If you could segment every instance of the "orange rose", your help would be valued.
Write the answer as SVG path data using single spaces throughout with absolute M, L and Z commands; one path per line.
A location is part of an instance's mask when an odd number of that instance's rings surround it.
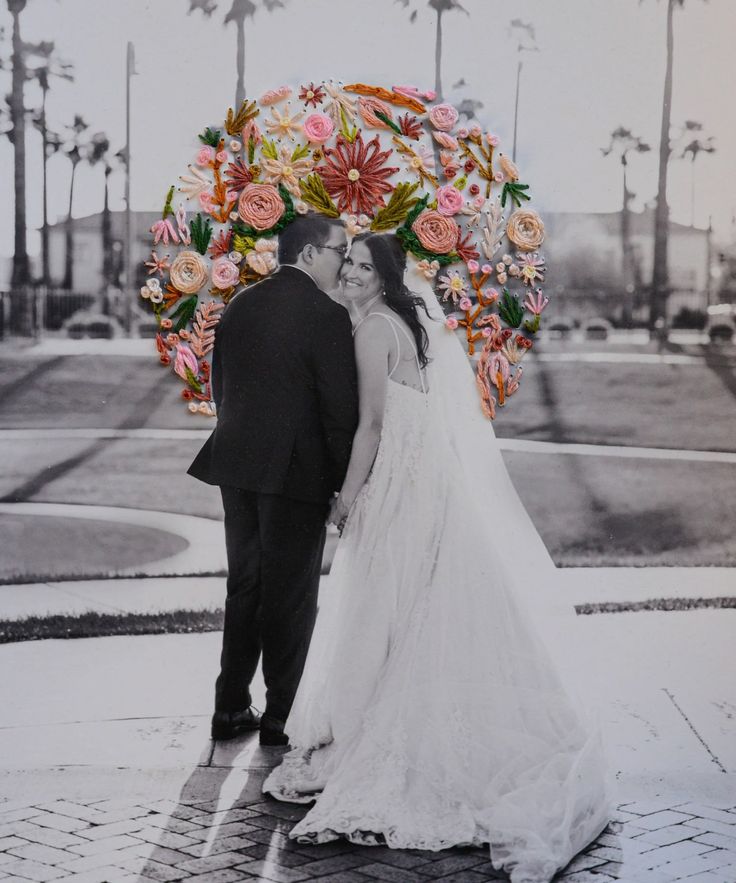
M 454 248 L 458 240 L 459 230 L 457 225 L 452 219 L 441 214 L 436 210 L 426 209 L 421 212 L 412 225 L 412 229 L 422 246 L 433 253 L 442 254 L 449 252 Z
M 201 254 L 191 250 L 184 250 L 177 255 L 170 268 L 170 282 L 176 289 L 184 294 L 193 294 L 199 291 L 204 285 L 208 278 L 208 266 Z
M 238 213 L 241 219 L 256 230 L 261 231 L 273 228 L 285 212 L 285 205 L 278 191 L 273 185 L 248 183 L 240 195 L 238 203 Z
M 510 241 L 522 251 L 536 251 L 544 241 L 545 233 L 544 225 L 540 217 L 535 211 L 527 209 L 519 209 L 512 214 L 507 224 L 506 233 Z

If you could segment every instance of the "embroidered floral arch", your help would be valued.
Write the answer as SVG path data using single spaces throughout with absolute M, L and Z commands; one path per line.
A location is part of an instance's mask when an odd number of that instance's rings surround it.
M 497 136 L 477 125 L 463 126 L 457 109 L 412 86 L 377 87 L 360 83 L 310 82 L 295 90 L 285 85 L 228 112 L 222 125 L 206 128 L 199 136 L 200 147 L 177 187 L 182 198 L 174 208 L 175 187 L 170 188 L 160 220 L 152 226 L 153 248 L 141 296 L 150 303 L 158 325 L 156 344 L 161 364 L 170 365 L 184 384 L 182 395 L 192 413 L 216 414 L 211 395 L 209 358 L 222 309 L 239 288 L 256 282 L 276 269 L 278 233 L 298 215 L 312 211 L 343 220 L 349 237 L 365 231 L 394 232 L 406 251 L 413 255 L 416 272 L 435 282 L 437 294 L 446 307 L 448 330 L 462 329 L 470 357 L 481 344 L 475 371 L 482 409 L 490 419 L 519 387 L 522 357 L 532 346 L 548 299 L 541 289 L 547 265 L 539 250 L 544 240 L 544 222 L 529 205 L 531 197 L 513 161 L 500 150 Z

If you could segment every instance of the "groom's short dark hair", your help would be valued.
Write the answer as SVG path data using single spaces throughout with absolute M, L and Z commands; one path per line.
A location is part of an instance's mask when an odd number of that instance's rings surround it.
M 280 264 L 293 264 L 306 245 L 322 246 L 327 242 L 334 227 L 342 227 L 342 223 L 338 220 L 328 218 L 315 212 L 298 217 L 284 228 L 279 234 L 278 241 L 278 255 Z

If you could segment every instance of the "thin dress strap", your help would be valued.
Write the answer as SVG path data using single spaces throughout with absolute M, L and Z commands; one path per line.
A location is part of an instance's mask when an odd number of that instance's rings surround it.
M 408 340 L 414 356 L 422 388 L 422 392 L 426 394 L 426 391 L 423 372 L 419 361 L 417 349 L 414 341 L 409 333 L 400 322 L 389 315 L 378 311 L 366 315 L 361 322 L 370 316 L 381 316 L 389 322 L 393 331 L 397 347 L 397 360 L 394 366 L 389 372 L 388 377 L 391 378 L 399 364 L 401 356 L 401 348 L 396 328 L 398 327 L 403 333 Z

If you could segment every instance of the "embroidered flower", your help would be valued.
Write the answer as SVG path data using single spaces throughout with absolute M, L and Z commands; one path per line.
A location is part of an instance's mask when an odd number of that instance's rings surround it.
M 540 217 L 535 211 L 528 209 L 516 209 L 507 221 L 506 234 L 511 242 L 523 251 L 536 251 L 544 241 L 545 233 L 543 222 Z
M 429 112 L 429 117 L 430 121 L 435 128 L 444 131 L 450 131 L 458 121 L 459 115 L 455 107 L 447 103 L 443 103 L 432 107 Z
M 504 174 L 512 181 L 518 181 L 519 177 L 519 172 L 517 167 L 513 161 L 509 157 L 504 154 L 500 154 L 499 159 L 499 163 Z
M 328 140 L 334 130 L 334 124 L 330 117 L 322 113 L 315 113 L 308 116 L 302 127 L 303 133 L 309 142 L 315 144 L 321 144 Z
M 294 207 L 297 214 L 304 215 L 308 213 L 309 209 L 309 205 L 305 202 L 300 199 L 294 202 Z
M 470 259 L 466 264 L 468 272 L 472 274 L 477 273 L 479 269 L 479 264 L 477 260 Z
M 371 220 L 367 215 L 363 214 L 358 216 L 353 214 L 346 217 L 345 224 L 346 233 L 350 236 L 357 236 L 367 231 L 370 226 Z
M 422 134 L 422 125 L 416 116 L 415 116 L 408 113 L 398 118 L 398 123 L 403 135 L 413 140 L 419 140 Z
M 438 188 L 436 195 L 437 197 L 437 209 L 439 213 L 448 216 L 452 216 L 458 213 L 464 207 L 464 199 L 462 193 L 455 187 L 451 185 L 445 185 Z
M 215 157 L 215 151 L 213 147 L 209 146 L 203 146 L 198 152 L 195 160 L 198 166 L 207 166 L 212 162 Z
M 490 146 L 495 147 L 499 144 L 500 138 L 496 135 L 491 133 L 487 133 L 485 137 L 487 142 Z
M 154 234 L 154 245 L 158 244 L 162 240 L 164 245 L 168 245 L 170 240 L 178 244 L 179 242 L 179 237 L 169 218 L 156 221 L 150 228 L 150 232 Z
M 275 89 L 267 91 L 259 100 L 259 103 L 263 106 L 270 106 L 289 97 L 292 91 L 290 87 L 286 85 L 284 85 Z
M 230 150 L 234 153 L 239 152 L 242 148 L 242 143 L 236 139 L 232 139 L 229 143 Z
M 450 252 L 455 246 L 458 240 L 459 229 L 456 223 L 446 216 L 430 209 L 424 209 L 412 224 L 412 229 L 423 247 L 436 254 L 442 254 Z
M 154 249 L 151 253 L 151 259 L 144 264 L 149 267 L 148 274 L 150 275 L 157 273 L 162 277 L 167 269 L 169 269 L 170 265 L 168 260 L 169 256 L 168 253 L 162 257 L 158 256 Z
M 455 303 L 466 294 L 467 290 L 466 282 L 457 270 L 451 270 L 446 275 L 439 277 L 439 283 L 438 288 L 444 292 L 443 297 L 443 301 L 447 301 L 449 297 Z
M 228 228 L 219 232 L 212 240 L 209 247 L 209 253 L 214 258 L 225 256 L 230 252 L 232 236 L 233 234 L 232 229 Z
M 144 286 L 141 287 L 140 292 L 141 297 L 148 300 L 154 304 L 162 303 L 164 295 L 158 279 L 149 279 Z
M 196 198 L 202 192 L 210 187 L 211 183 L 210 179 L 199 170 L 190 164 L 188 168 L 191 174 L 180 176 L 180 180 L 185 183 L 178 188 L 189 198 Z
M 248 166 L 246 166 L 240 158 L 236 158 L 233 162 L 229 164 L 224 173 L 227 183 L 229 189 L 238 193 L 244 189 L 244 187 L 252 181 L 252 174 Z
M 212 213 L 217 208 L 214 202 L 214 194 L 209 191 L 204 191 L 199 194 L 198 198 L 201 208 L 208 213 Z
M 472 302 L 469 297 L 464 297 L 460 299 L 458 306 L 461 310 L 466 311 L 470 310 L 472 307 Z
M 534 297 L 529 291 L 527 294 L 523 306 L 531 313 L 536 316 L 540 315 L 549 302 L 549 298 L 543 295 L 542 289 L 538 288 L 535 291 Z
M 308 86 L 302 86 L 299 93 L 299 99 L 309 105 L 316 108 L 316 107 L 325 97 L 325 92 L 322 87 L 310 82 Z
M 421 259 L 416 265 L 416 270 L 422 274 L 428 280 L 435 278 L 440 268 L 440 263 L 436 260 L 430 261 L 426 259 Z
M 432 134 L 435 140 L 443 147 L 451 151 L 456 151 L 458 148 L 458 142 L 455 138 L 443 131 L 434 131 Z
M 273 271 L 276 267 L 276 255 L 278 244 L 276 240 L 270 239 L 258 239 L 253 250 L 248 252 L 245 259 L 249 267 L 261 275 L 266 275 Z
M 247 146 L 252 138 L 254 146 L 262 143 L 262 133 L 255 120 L 251 119 L 246 124 L 242 130 L 241 135 L 243 144 Z
M 215 159 L 218 164 L 222 164 L 228 161 L 228 153 L 224 150 L 216 152 Z
M 188 246 L 191 242 L 191 233 L 186 221 L 186 210 L 183 203 L 181 203 L 176 210 L 175 216 L 178 232 L 182 243 Z
M 222 257 L 214 261 L 212 265 L 212 282 L 215 287 L 221 290 L 227 290 L 239 282 L 240 275 L 238 266 L 227 257 Z
M 536 253 L 518 255 L 519 266 L 521 271 L 520 274 L 521 278 L 525 284 L 531 285 L 538 280 L 544 282 L 545 260 Z
M 241 219 L 256 230 L 261 231 L 270 229 L 280 220 L 285 210 L 285 205 L 277 189 L 269 184 L 261 184 L 249 183 L 243 190 L 238 201 L 238 214 Z
M 299 120 L 305 115 L 302 111 L 292 116 L 286 111 L 282 114 L 274 105 L 271 109 L 271 117 L 265 121 L 265 127 L 269 133 L 294 140 L 295 133 L 301 130 L 302 126 Z
M 391 128 L 388 124 L 377 115 L 379 113 L 393 121 L 393 115 L 390 106 L 376 98 L 368 96 L 359 98 L 358 105 L 360 114 L 367 126 L 375 128 Z
M 308 157 L 295 160 L 291 160 L 291 150 L 285 145 L 281 145 L 278 159 L 264 157 L 261 162 L 265 183 L 276 185 L 280 183 L 295 197 L 299 197 L 301 193 L 299 186 L 299 180 L 311 172 L 313 165 L 312 159 Z M 324 117 L 327 121 L 331 124 L 330 118 Z
M 187 381 L 187 370 L 196 376 L 198 372 L 199 367 L 197 358 L 192 351 L 187 345 L 180 343 L 176 345 L 176 356 L 174 364 L 174 372 L 182 378 Z
M 448 329 L 453 330 L 457 329 L 459 325 L 458 319 L 454 316 L 450 316 L 445 319 L 445 325 Z
M 336 148 L 324 148 L 325 165 L 316 169 L 321 175 L 328 193 L 337 199 L 337 207 L 340 212 L 359 214 L 370 214 L 374 208 L 384 206 L 383 195 L 392 191 L 392 186 L 387 179 L 396 172 L 399 168 L 386 166 L 385 162 L 392 151 L 381 151 L 379 138 L 377 135 L 365 145 L 360 132 L 353 143 L 348 142 L 342 135 L 338 133 Z
M 193 294 L 198 292 L 206 283 L 208 276 L 207 264 L 199 253 L 192 250 L 184 250 L 177 255 L 170 268 L 170 277 L 172 285 L 183 294 Z

